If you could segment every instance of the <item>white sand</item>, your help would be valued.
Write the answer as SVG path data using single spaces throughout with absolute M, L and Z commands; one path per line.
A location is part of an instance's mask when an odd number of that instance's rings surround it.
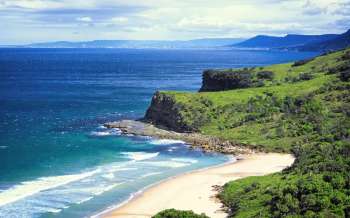
M 154 186 L 148 189 L 121 207 L 106 214 L 105 217 L 112 218 L 141 218 L 150 217 L 160 211 L 166 209 L 172 208 L 184 210 L 192 210 L 197 213 L 204 213 L 213 218 L 222 218 L 228 216 L 222 209 L 222 205 L 219 200 L 214 197 L 217 193 L 213 187 L 217 185 L 221 186 L 230 181 L 249 176 L 258 176 L 280 171 L 293 163 L 295 158 L 292 155 L 271 153 L 260 153 L 258 154 L 242 155 L 243 159 L 236 162 L 221 166 L 189 173 L 172 178 Z

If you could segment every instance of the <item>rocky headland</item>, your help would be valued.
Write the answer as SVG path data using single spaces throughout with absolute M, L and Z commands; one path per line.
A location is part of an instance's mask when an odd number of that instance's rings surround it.
M 200 148 L 208 152 L 218 152 L 228 154 L 239 154 L 254 153 L 253 150 L 246 147 L 242 144 L 235 143 L 225 140 L 221 140 L 215 137 L 211 136 L 206 136 L 199 133 L 182 133 L 160 128 L 152 124 L 141 121 L 131 120 L 122 120 L 120 121 L 110 122 L 103 125 L 107 128 L 117 128 L 121 130 L 123 134 L 127 135 L 148 136 L 163 139 L 169 139 L 180 140 L 184 141 L 192 146 L 192 148 Z

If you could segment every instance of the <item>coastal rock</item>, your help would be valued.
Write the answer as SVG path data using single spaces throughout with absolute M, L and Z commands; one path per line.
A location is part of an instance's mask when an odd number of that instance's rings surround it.
M 242 88 L 246 88 L 251 86 L 252 84 L 252 79 L 253 75 L 252 74 L 249 70 L 246 70 L 242 69 L 244 70 L 227 71 L 211 70 L 207 70 L 203 72 L 202 79 L 202 86 L 200 90 L 199 89 L 200 92 L 209 91 L 221 91 Z
M 250 149 L 245 146 L 245 145 L 224 140 L 215 137 L 203 135 L 198 133 L 181 133 L 164 129 L 157 127 L 152 124 L 140 121 L 130 120 L 121 120 L 123 121 L 112 122 L 104 124 L 105 127 L 110 128 L 117 128 L 121 130 L 123 134 L 128 134 L 145 136 L 149 136 L 158 138 L 180 140 L 184 141 L 189 144 L 194 148 L 200 148 L 208 152 L 218 152 L 228 154 L 238 154 L 255 153 Z
M 179 132 L 189 132 L 193 131 L 193 128 L 185 124 L 181 115 L 180 112 L 181 105 L 175 102 L 175 101 L 171 96 L 161 92 L 156 92 L 152 98 L 151 104 L 146 113 L 144 119 L 144 120 L 153 124 Z

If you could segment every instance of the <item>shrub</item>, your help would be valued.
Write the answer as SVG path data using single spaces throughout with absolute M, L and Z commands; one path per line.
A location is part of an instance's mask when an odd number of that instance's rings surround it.
M 314 60 L 314 58 L 310 58 L 312 59 L 307 59 L 294 62 L 295 63 L 291 66 L 294 67 L 301 66 L 306 64 Z
M 348 51 L 346 52 L 341 56 L 341 60 L 350 60 L 350 52 Z
M 265 86 L 265 84 L 263 80 L 259 80 L 256 84 L 256 87 L 261 87 Z
M 314 76 L 310 73 L 302 73 L 300 74 L 299 75 L 299 80 L 310 80 L 314 78 Z
M 329 68 L 327 74 L 334 74 L 348 70 L 350 70 L 350 62 L 345 62 L 341 64 L 340 64 L 335 67 Z
M 210 218 L 203 213 L 201 214 L 200 215 L 195 213 L 192 211 L 185 211 L 172 209 L 168 209 L 160 212 L 151 218 Z
M 258 80 L 259 79 L 263 79 L 272 80 L 274 77 L 274 73 L 271 71 L 261 71 L 257 73 Z
M 339 76 L 338 76 L 341 81 L 347 81 L 345 82 L 350 81 L 350 69 L 349 69 L 347 70 L 346 70 L 342 72 L 339 73 Z

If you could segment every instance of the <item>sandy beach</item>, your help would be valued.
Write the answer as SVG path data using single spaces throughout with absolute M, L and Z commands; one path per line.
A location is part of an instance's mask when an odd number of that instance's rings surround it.
M 293 163 L 294 157 L 288 154 L 264 153 L 258 153 L 256 154 L 242 155 L 242 160 L 224 165 L 189 173 L 175 177 L 160 183 L 148 189 L 124 205 L 105 214 L 103 217 L 112 218 L 141 218 L 150 217 L 160 211 L 166 209 L 172 208 L 184 210 L 192 210 L 197 213 L 204 213 L 213 218 L 222 218 L 228 216 L 222 209 L 222 204 L 215 196 L 217 192 L 214 187 L 218 185 L 221 186 L 230 181 L 250 176 L 260 176 L 280 171 Z

